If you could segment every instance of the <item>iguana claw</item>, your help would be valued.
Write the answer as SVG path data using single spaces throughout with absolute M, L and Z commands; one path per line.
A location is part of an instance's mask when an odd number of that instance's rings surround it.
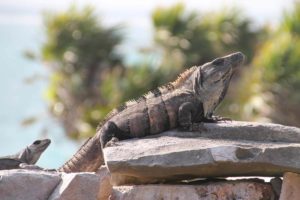
M 227 117 L 215 116 L 210 117 L 212 118 L 207 118 L 203 119 L 203 122 L 211 123 L 224 122 L 228 121 L 232 121 L 232 119 Z
M 106 147 L 119 146 L 116 144 L 119 140 L 119 139 L 115 137 L 114 137 L 108 142 L 107 143 L 105 146 Z

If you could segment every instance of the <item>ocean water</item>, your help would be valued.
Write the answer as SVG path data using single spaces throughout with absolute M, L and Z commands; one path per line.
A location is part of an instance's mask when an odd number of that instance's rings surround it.
M 47 70 L 42 64 L 37 61 L 31 61 L 26 59 L 23 54 L 26 49 L 37 49 L 42 41 L 40 26 L 36 26 L 28 24 L 21 25 L 5 23 L 0 25 L 0 116 L 0 156 L 12 154 L 17 152 L 37 139 L 45 137 L 52 139 L 52 143 L 39 160 L 38 165 L 49 168 L 55 168 L 59 166 L 77 150 L 79 143 L 72 141 L 65 137 L 61 128 L 58 123 L 48 114 L 46 101 L 43 97 L 43 93 L 47 86 Z M 34 124 L 27 126 L 22 125 L 22 120 L 32 117 L 39 118 Z M 30 83 L 27 82 L 34 76 L 38 77 L 42 77 Z

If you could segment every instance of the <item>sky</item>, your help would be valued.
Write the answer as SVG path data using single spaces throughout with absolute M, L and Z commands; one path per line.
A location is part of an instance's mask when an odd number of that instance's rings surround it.
M 127 22 L 132 26 L 149 26 L 149 17 L 154 7 L 161 6 L 165 6 L 172 5 L 178 2 L 182 2 L 186 5 L 188 9 L 196 9 L 200 11 L 217 10 L 225 6 L 235 6 L 243 9 L 249 16 L 254 18 L 259 23 L 266 22 L 276 23 L 280 17 L 282 9 L 290 8 L 292 6 L 293 0 L 253 0 L 249 1 L 243 0 L 211 0 L 207 1 L 195 0 L 184 0 L 180 1 L 168 0 L 143 0 L 145 1 L 137 0 L 109 0 L 111 1 L 103 0 L 53 0 L 49 1 L 41 0 L 0 0 L 0 23 L 21 23 L 40 24 L 41 20 L 40 15 L 43 10 L 65 10 L 71 3 L 75 3 L 77 5 L 84 5 L 88 4 L 93 5 L 99 10 L 108 23 Z

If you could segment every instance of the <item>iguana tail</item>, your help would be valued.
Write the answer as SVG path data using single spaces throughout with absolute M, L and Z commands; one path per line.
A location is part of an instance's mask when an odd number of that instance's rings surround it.
M 99 137 L 96 136 L 89 138 L 81 147 L 72 157 L 71 159 L 67 161 L 64 165 L 59 168 L 58 171 L 63 172 L 69 173 L 74 172 L 95 172 L 104 162 L 103 155 L 100 143 Z

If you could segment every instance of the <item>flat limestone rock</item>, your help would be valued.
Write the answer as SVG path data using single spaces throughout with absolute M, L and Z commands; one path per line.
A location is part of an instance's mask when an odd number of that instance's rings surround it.
M 0 200 L 42 200 L 46 199 L 51 200 L 98 200 L 107 199 L 111 192 L 111 186 L 109 180 L 110 176 L 106 168 L 101 168 L 98 173 L 91 173 L 87 172 L 83 173 L 68 173 L 50 172 L 38 170 L 26 170 L 22 169 L 8 170 L 0 170 Z
M 34 171 L 36 170 L 31 171 L 19 169 L 13 170 L 0 170 L 0 200 L 36 200 L 47 199 L 51 193 L 60 182 L 62 178 L 57 174 L 40 171 Z
M 62 199 L 67 200 L 79 200 L 83 199 L 90 200 L 94 200 L 98 199 L 99 181 L 99 176 L 97 176 L 93 173 L 65 173 L 61 174 L 63 180 L 55 189 L 52 193 L 48 200 L 58 200 Z
M 281 176 L 285 171 L 300 173 L 300 129 L 295 127 L 291 127 L 274 124 L 264 123 L 241 122 L 233 121 L 234 122 L 214 123 L 210 123 L 204 124 L 204 130 L 200 132 L 181 132 L 174 130 L 166 132 L 146 138 L 134 139 L 117 142 L 114 146 L 105 148 L 104 153 L 106 164 L 112 176 L 112 183 L 115 185 L 130 184 L 153 183 L 195 178 L 216 177 L 241 176 Z
M 232 199 L 255 200 L 262 200 L 260 199 L 268 200 L 275 199 L 275 196 L 270 184 L 251 181 L 224 181 L 222 182 L 217 182 L 205 184 L 197 185 L 145 185 L 125 186 L 113 187 L 112 195 L 111 199 L 118 200 L 151 200 L 155 199 L 172 200 L 176 199 L 179 200 L 225 200 Z

